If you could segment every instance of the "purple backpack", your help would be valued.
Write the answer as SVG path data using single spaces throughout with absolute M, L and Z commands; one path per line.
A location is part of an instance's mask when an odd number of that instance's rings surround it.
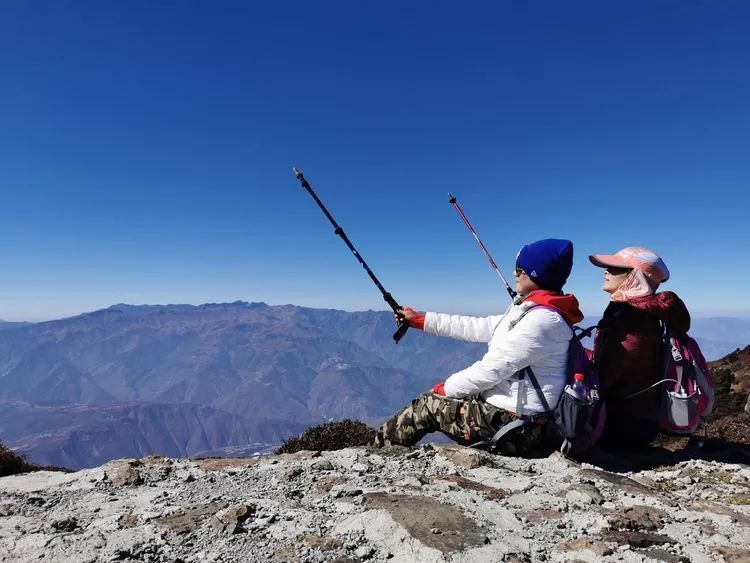
M 600 386 L 599 378 L 593 363 L 580 341 L 586 336 L 588 331 L 572 326 L 573 336 L 570 341 L 566 379 L 566 385 L 557 405 L 552 411 L 557 428 L 564 440 L 560 451 L 577 457 L 596 444 L 604 430 L 606 415 L 606 407 L 599 394 Z

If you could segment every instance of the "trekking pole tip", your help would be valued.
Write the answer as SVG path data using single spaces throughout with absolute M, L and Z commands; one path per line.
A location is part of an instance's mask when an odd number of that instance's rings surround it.
M 448 193 L 449 199 L 449 203 L 455 203 L 456 199 L 450 192 Z
M 302 174 L 296 167 L 292 167 L 294 173 L 297 178 L 301 177 L 302 175 Z

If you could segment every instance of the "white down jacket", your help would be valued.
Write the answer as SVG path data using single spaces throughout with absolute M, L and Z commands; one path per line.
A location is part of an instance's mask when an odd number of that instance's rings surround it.
M 425 314 L 424 331 L 433 334 L 473 342 L 488 342 L 488 351 L 481 359 L 465 369 L 451 375 L 445 383 L 445 394 L 449 397 L 463 397 L 479 394 L 490 404 L 513 413 L 526 415 L 545 412 L 531 381 L 520 382 L 514 375 L 528 366 L 532 369 L 550 407 L 554 409 L 558 402 L 565 384 L 569 344 L 573 334 L 571 329 L 560 313 L 529 301 L 513 304 L 503 315 L 476 317 L 429 312 Z M 521 396 L 519 413 L 519 388 Z

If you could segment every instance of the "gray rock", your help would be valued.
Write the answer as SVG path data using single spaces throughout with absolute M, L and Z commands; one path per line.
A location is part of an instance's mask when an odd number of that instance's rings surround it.
M 366 560 L 370 558 L 376 552 L 373 548 L 369 546 L 361 546 L 354 550 L 354 555 L 361 560 Z
M 124 529 L 132 528 L 136 526 L 138 522 L 138 516 L 131 514 L 124 514 L 119 517 L 117 521 L 119 528 Z
M 622 546 L 625 545 L 637 548 L 642 548 L 654 546 L 659 546 L 667 544 L 675 544 L 677 542 L 668 536 L 661 534 L 657 534 L 634 531 L 609 531 L 602 534 L 602 539 L 608 541 L 615 542 Z
M 449 445 L 440 445 L 435 447 L 436 453 L 446 458 L 456 465 L 466 469 L 470 469 L 486 465 L 491 466 L 494 464 L 490 454 L 476 450 Z
M 332 471 L 334 468 L 333 464 L 329 461 L 325 459 L 315 461 L 312 465 L 312 469 L 319 471 Z
M 218 531 L 226 535 L 231 535 L 239 533 L 243 531 L 242 524 L 252 516 L 256 509 L 255 505 L 236 504 L 216 512 L 211 522 L 212 526 Z
M 325 551 L 335 550 L 343 547 L 343 543 L 340 539 L 328 537 L 307 533 L 297 540 L 299 544 L 312 549 L 319 549 Z
M 143 480 L 138 470 L 130 463 L 121 463 L 105 472 L 105 477 L 114 485 L 119 487 L 128 486 L 137 486 L 143 484 Z
M 368 493 L 365 498 L 367 506 L 386 510 L 394 520 L 403 526 L 411 535 L 425 545 L 445 553 L 464 550 L 471 547 L 484 545 L 487 537 L 486 532 L 479 524 L 471 519 L 457 506 L 445 506 L 435 499 L 424 495 L 392 495 L 384 493 Z M 443 533 L 433 534 L 432 529 L 439 529 Z
M 608 545 L 600 541 L 588 539 L 589 538 L 579 538 L 559 543 L 554 550 L 562 553 L 579 552 L 590 552 L 596 557 L 603 557 L 611 554 L 612 550 Z
M 396 485 L 407 488 L 414 488 L 418 489 L 422 487 L 423 483 L 416 476 L 410 475 L 398 481 Z
M 719 546 L 714 548 L 714 552 L 722 557 L 726 563 L 747 563 L 750 559 L 750 550 Z
M 255 519 L 252 525 L 252 529 L 261 529 L 266 528 L 272 524 L 272 523 L 276 522 L 278 518 L 276 514 L 272 514 L 268 516 Z
M 351 470 L 357 473 L 364 473 L 369 472 L 370 468 L 369 464 L 359 462 L 357 463 L 356 463 L 351 466 Z
M 489 486 L 467 478 L 457 475 L 444 475 L 439 478 L 442 481 L 448 481 L 452 485 L 448 487 L 456 491 L 458 488 L 472 490 L 484 493 L 487 498 L 491 500 L 499 500 L 504 498 L 508 495 L 508 491 Z
M 61 532 L 72 532 L 80 526 L 79 525 L 76 519 L 72 517 L 66 518 L 52 521 L 51 526 L 54 531 Z
M 633 551 L 651 560 L 662 561 L 666 563 L 689 563 L 690 559 L 683 556 L 679 556 L 662 549 L 637 549 Z
M 592 485 L 583 483 L 585 484 L 577 484 L 570 487 L 565 496 L 566 500 L 575 506 L 584 507 L 591 505 L 600 505 L 604 502 L 604 498 L 596 487 Z
M 301 475 L 304 471 L 301 467 L 294 467 L 286 472 L 285 474 L 285 478 L 290 481 Z
M 655 531 L 661 528 L 664 522 L 667 518 L 667 514 L 662 510 L 653 507 L 645 506 L 633 506 L 616 512 L 609 518 L 610 526 L 615 529 L 619 529 L 639 531 Z
M 166 528 L 179 535 L 189 533 L 198 528 L 205 517 L 216 513 L 221 507 L 221 503 L 210 503 L 186 508 L 175 514 L 164 516 L 154 519 L 155 523 Z
M 76 474 L 34 473 L 0 479 L 0 511 L 14 514 L 0 518 L 0 559 L 64 561 L 105 561 L 113 557 L 154 563 L 212 561 L 220 562 L 277 560 L 306 562 L 378 560 L 413 561 L 541 561 L 621 559 L 674 561 L 721 559 L 741 561 L 750 548 L 746 533 L 750 520 L 744 509 L 750 469 L 721 463 L 695 460 L 643 471 L 617 474 L 587 466 L 568 464 L 554 456 L 529 461 L 434 445 L 435 454 L 406 458 L 415 449 L 403 449 L 400 455 L 370 454 L 359 448 L 324 453 L 327 459 L 276 457 L 242 461 L 214 460 L 202 467 L 196 462 L 175 460 L 168 475 L 162 458 L 131 464 L 126 460 Z M 137 470 L 149 487 L 113 486 L 103 475 L 128 466 Z M 666 486 L 687 475 L 697 483 L 686 488 Z M 711 501 L 701 501 L 698 484 L 711 484 Z M 68 533 L 66 524 L 51 525 L 72 517 L 79 526 Z M 289 482 L 284 476 L 299 466 L 304 470 Z M 361 462 L 372 469 L 359 473 L 353 466 Z M 450 457 L 474 466 L 471 470 L 455 464 Z M 395 484 L 408 478 L 412 486 L 403 488 Z M 325 469 L 313 470 L 313 464 L 321 462 Z
M 219 511 L 215 515 L 215 517 L 222 522 L 226 523 L 234 521 L 241 523 L 251 517 L 256 510 L 256 505 L 236 504 L 228 507 Z
M 330 493 L 333 498 L 352 497 L 358 496 L 363 493 L 362 489 L 353 486 L 347 485 L 337 485 L 332 487 Z

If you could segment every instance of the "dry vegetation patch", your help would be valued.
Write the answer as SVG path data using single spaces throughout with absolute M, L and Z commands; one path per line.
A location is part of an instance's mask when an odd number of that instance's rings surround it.
M 23 456 L 16 453 L 0 443 L 0 477 L 18 474 L 37 470 L 41 469 L 39 467 L 28 463 Z
M 312 427 L 307 430 L 301 435 L 287 439 L 275 452 L 276 454 L 293 453 L 304 450 L 319 451 L 337 450 L 352 447 L 367 445 L 375 435 L 376 430 L 362 422 L 346 419 L 341 421 L 329 423 Z

